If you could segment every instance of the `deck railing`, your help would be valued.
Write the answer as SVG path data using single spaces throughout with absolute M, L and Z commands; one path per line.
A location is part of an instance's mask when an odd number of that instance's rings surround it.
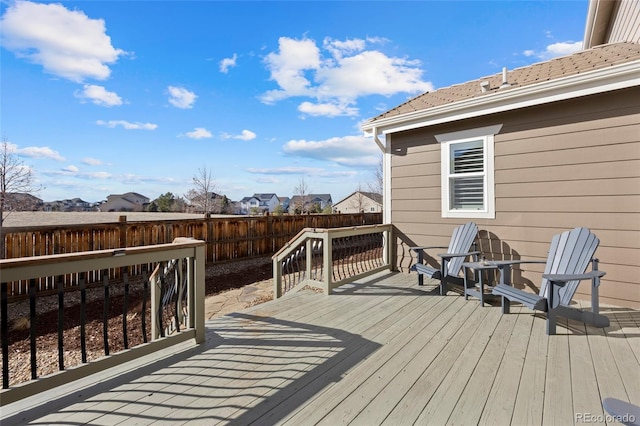
M 2 275 L 0 302 L 1 308 L 0 318 L 2 357 L 2 387 L 0 405 L 4 405 L 61 385 L 192 338 L 198 343 L 204 342 L 205 254 L 205 242 L 190 238 L 178 238 L 173 243 L 131 248 L 0 260 Z M 30 362 L 31 381 L 16 384 L 9 367 L 9 359 L 18 354 L 10 350 L 9 333 L 9 310 L 16 307 L 16 303 L 8 303 L 7 282 L 28 281 L 30 290 L 27 327 L 29 332 Z M 58 359 L 57 372 L 39 378 L 38 350 L 39 324 L 42 328 L 42 319 L 38 317 L 38 304 L 43 295 L 35 291 L 37 281 L 46 278 L 58 283 L 57 309 Z M 67 312 L 71 309 L 65 299 L 70 291 L 64 289 L 62 276 L 78 274 L 80 295 L 79 316 L 81 365 L 72 369 L 65 369 L 65 354 L 74 343 L 65 341 Z M 91 330 L 93 339 L 101 333 L 104 356 L 87 363 L 87 274 L 99 274 L 104 282 L 98 302 L 103 304 L 103 315 L 92 324 L 102 323 L 103 330 Z M 120 298 L 123 306 L 116 308 L 121 313 L 122 335 L 117 337 L 121 351 L 112 355 L 109 335 L 107 328 L 115 300 L 110 290 L 116 284 L 124 291 Z M 132 268 L 142 268 L 142 283 L 142 301 L 131 309 L 129 305 L 130 281 L 128 271 Z M 136 335 L 142 335 L 142 341 L 134 347 L 129 348 L 127 322 L 130 316 L 141 316 L 141 329 Z M 147 315 L 151 320 L 150 334 L 147 325 Z M 147 298 L 151 306 L 147 314 Z M 109 277 L 120 277 L 116 280 Z
M 392 256 L 393 251 L 392 225 L 373 225 L 356 227 L 327 229 L 305 228 L 273 256 L 274 290 L 274 299 L 288 293 L 292 293 L 308 286 L 320 289 L 326 294 L 330 294 L 334 288 L 386 269 L 393 269 Z

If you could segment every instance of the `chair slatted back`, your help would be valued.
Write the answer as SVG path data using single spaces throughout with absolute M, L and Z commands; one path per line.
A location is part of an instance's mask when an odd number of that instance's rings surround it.
M 478 233 L 477 225 L 473 222 L 469 222 L 455 228 L 452 235 L 448 249 L 448 253 L 465 253 L 469 252 L 474 241 Z M 448 275 L 457 276 L 461 270 L 463 263 L 467 260 L 463 257 L 453 257 L 448 263 L 447 267 Z
M 544 274 L 581 274 L 585 272 L 594 255 L 599 244 L 599 240 L 589 229 L 581 227 L 555 235 L 552 239 Z M 580 281 L 576 280 L 568 282 L 564 287 L 560 289 L 560 304 L 564 305 L 568 305 L 573 297 Z M 548 287 L 549 283 L 547 279 L 543 279 L 539 295 L 548 299 Z

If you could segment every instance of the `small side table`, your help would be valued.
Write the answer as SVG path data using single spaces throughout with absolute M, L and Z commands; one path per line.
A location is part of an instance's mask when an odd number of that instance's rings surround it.
M 501 271 L 501 280 L 502 280 L 505 272 L 503 269 L 504 265 L 498 262 L 486 261 L 481 261 L 477 262 L 466 262 L 462 264 L 464 271 L 464 291 L 465 301 L 470 296 L 478 298 L 482 307 L 487 296 L 491 298 L 496 297 L 491 293 L 491 289 L 486 285 L 495 282 L 496 271 L 500 269 Z M 472 269 L 478 277 L 477 284 L 469 287 L 467 281 L 468 277 L 467 269 Z M 485 283 L 483 279 L 483 271 L 489 271 L 489 278 L 488 283 Z

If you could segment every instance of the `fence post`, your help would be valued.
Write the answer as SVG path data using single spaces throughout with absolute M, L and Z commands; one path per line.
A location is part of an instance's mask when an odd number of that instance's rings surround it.
M 119 216 L 119 248 L 123 248 L 127 246 L 127 219 L 126 215 L 122 215 L 124 216 Z

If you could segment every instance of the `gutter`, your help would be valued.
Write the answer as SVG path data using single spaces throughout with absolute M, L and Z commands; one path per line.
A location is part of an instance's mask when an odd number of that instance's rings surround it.
M 618 0 L 591 0 L 589 4 L 583 42 L 583 50 L 591 48 L 605 43 L 609 32 L 613 11 L 618 4 Z
M 626 88 L 640 86 L 640 59 L 623 64 L 521 87 L 516 87 L 487 96 L 482 96 L 400 115 L 363 123 L 360 128 L 368 135 L 374 134 L 374 138 L 379 146 L 383 146 L 376 134 L 380 131 L 384 133 L 391 133 L 450 122 L 554 102 Z
M 373 138 L 376 143 L 384 155 L 385 151 L 386 153 L 386 148 L 385 146 L 379 138 L 378 135 L 377 128 L 374 126 L 372 129 Z

